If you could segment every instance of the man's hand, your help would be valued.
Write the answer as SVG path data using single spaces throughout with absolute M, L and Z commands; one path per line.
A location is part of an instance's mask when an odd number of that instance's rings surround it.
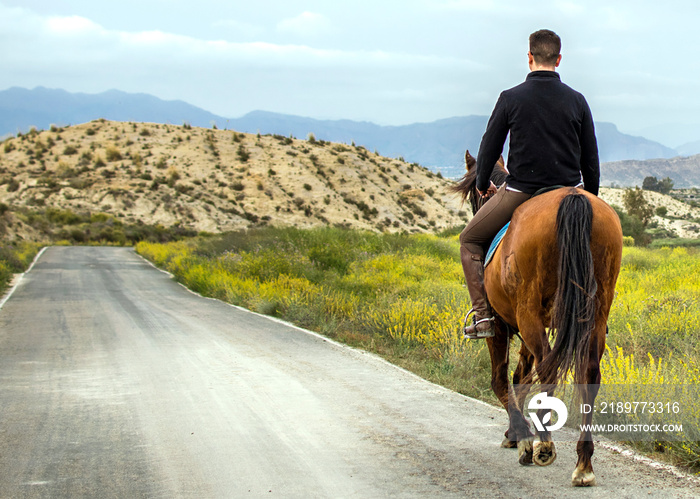
M 490 184 L 485 193 L 477 189 L 477 191 L 482 198 L 488 198 L 497 193 L 497 188 L 493 182 L 494 181 L 490 181 Z

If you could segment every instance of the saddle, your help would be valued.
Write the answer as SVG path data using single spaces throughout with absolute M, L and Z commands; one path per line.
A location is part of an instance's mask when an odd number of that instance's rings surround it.
M 496 250 L 500 244 L 508 229 L 510 224 L 510 220 L 496 235 L 492 241 L 490 245 L 484 260 L 484 268 L 490 263 Z M 530 199 L 531 199 L 541 194 L 564 187 L 566 186 L 558 185 L 554 185 L 556 186 L 551 186 L 540 189 L 534 193 Z
M 510 223 L 509 221 L 496 235 L 492 241 L 490 245 L 484 260 L 484 268 L 490 263 L 496 250 L 500 244 L 509 227 Z

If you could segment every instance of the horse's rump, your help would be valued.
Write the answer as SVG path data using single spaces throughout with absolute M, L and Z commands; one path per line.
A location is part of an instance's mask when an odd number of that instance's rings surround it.
M 607 318 L 614 290 L 621 251 L 622 236 L 617 215 L 608 205 L 597 197 L 582 190 L 568 187 L 555 190 L 530 199 L 515 211 L 508 231 L 493 257 L 495 265 L 490 265 L 485 271 L 485 282 L 488 296 L 494 311 L 505 321 L 517 330 L 531 328 L 541 330 L 552 327 L 572 331 L 583 324 L 584 307 L 593 306 L 593 316 Z M 557 379 L 568 370 L 573 351 L 569 344 L 566 349 L 568 356 L 561 354 L 544 363 L 550 369 L 555 369 Z M 571 251 L 568 269 L 575 274 L 562 275 L 560 254 Z M 558 219 L 560 207 L 570 216 Z M 590 271 L 581 267 L 585 260 L 590 262 Z M 592 327 L 593 318 L 586 319 L 588 329 Z M 589 209 L 589 223 L 583 219 Z M 581 246 L 574 247 L 580 237 Z M 555 302 L 560 312 L 555 314 Z M 579 366 L 586 359 L 579 359 Z M 566 198 L 568 206 L 562 204 Z

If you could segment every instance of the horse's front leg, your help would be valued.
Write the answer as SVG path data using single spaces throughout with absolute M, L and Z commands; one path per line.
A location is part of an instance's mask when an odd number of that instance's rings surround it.
M 556 452 L 548 432 L 540 433 L 536 438 L 530 430 L 530 425 L 524 415 L 524 402 L 534 380 L 532 366 L 534 365 L 536 371 L 538 365 L 549 349 L 546 332 L 540 317 L 529 312 L 531 309 L 524 308 L 518 319 L 518 324 L 522 326 L 520 331 L 523 343 L 520 353 L 521 357 L 519 365 L 514 374 L 513 381 L 512 399 L 516 401 L 517 409 L 510 411 L 511 427 L 508 434 L 513 440 L 512 430 L 516 433 L 518 451 L 520 464 L 525 465 L 534 463 L 542 466 L 550 464 L 556 459 Z M 538 371 L 538 381 L 542 381 L 542 375 Z
M 528 377 L 532 371 L 533 357 L 525 345 L 521 344 L 519 361 L 513 375 L 512 389 L 510 391 L 509 419 L 510 425 L 501 446 L 508 448 L 516 448 L 519 434 L 521 439 L 528 439 L 534 435 L 530 432 L 529 425 L 523 414 L 524 402 L 530 388 Z M 527 455 L 523 464 L 531 464 L 531 456 Z
M 550 351 L 546 330 L 542 325 L 541 321 L 538 320 L 531 323 L 536 326 L 530 330 L 530 335 L 524 337 L 530 349 L 534 362 L 538 380 L 547 396 L 553 396 L 555 387 L 553 373 L 547 373 L 542 371 L 540 364 L 542 360 Z M 552 440 L 550 431 L 547 429 L 550 425 L 541 423 L 545 420 L 545 415 L 551 415 L 551 411 L 545 409 L 541 409 L 536 412 L 539 424 L 536 430 L 536 435 L 532 440 L 532 462 L 539 466 L 548 466 L 555 462 L 557 456 L 555 444 Z
M 506 327 L 497 316 L 495 323 L 495 336 L 487 340 L 491 360 L 492 374 L 491 387 L 494 393 L 504 408 L 509 412 L 509 396 L 508 367 L 510 342 L 509 333 Z M 504 447 L 510 447 L 505 443 L 508 439 L 509 429 L 505 432 L 506 438 L 501 445 Z

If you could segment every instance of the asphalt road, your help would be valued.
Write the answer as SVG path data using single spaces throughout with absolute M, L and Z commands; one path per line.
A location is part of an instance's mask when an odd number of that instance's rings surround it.
M 292 326 L 192 294 L 136 255 L 130 248 L 53 247 L 45 251 L 0 309 L 0 497 L 200 497 L 635 497 L 696 497 L 698 483 L 599 447 L 593 460 L 599 485 L 591 490 L 572 489 L 569 483 L 575 460 L 574 443 L 559 444 L 559 458 L 550 468 L 520 467 L 515 451 L 499 448 L 506 421 L 506 413 L 422 380 L 367 353 L 344 347 Z

